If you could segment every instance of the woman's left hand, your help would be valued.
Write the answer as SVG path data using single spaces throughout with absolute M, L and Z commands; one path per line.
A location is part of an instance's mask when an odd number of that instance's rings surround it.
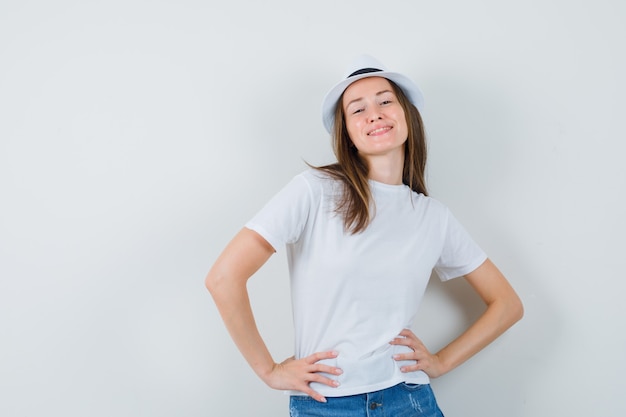
M 397 361 L 415 361 L 414 365 L 405 365 L 400 368 L 402 372 L 424 371 L 429 377 L 434 378 L 441 376 L 445 373 L 443 366 L 438 356 L 429 352 L 429 351 L 417 336 L 410 329 L 405 329 L 389 344 L 406 346 L 413 350 L 413 352 L 393 355 L 393 359 Z

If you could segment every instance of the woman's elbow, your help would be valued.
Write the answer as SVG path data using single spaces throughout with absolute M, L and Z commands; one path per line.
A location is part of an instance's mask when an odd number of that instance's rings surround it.
M 518 295 L 515 293 L 509 303 L 509 314 L 511 322 L 511 325 L 519 321 L 523 318 L 524 314 L 524 307 L 522 302 Z
M 215 272 L 213 270 L 209 272 L 205 278 L 205 286 L 209 292 L 213 295 L 215 294 L 218 288 L 221 281 L 220 275 Z

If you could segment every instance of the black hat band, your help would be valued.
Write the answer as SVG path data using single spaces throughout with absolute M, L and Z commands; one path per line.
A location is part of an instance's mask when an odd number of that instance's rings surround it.
M 376 72 L 382 72 L 382 70 L 381 69 L 371 68 L 362 68 L 364 69 L 360 69 L 350 74 L 347 78 L 362 74 Z

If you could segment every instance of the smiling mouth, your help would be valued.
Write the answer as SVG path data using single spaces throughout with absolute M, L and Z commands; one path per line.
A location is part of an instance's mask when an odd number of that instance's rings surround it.
M 393 128 L 389 126 L 385 126 L 387 127 L 382 127 L 374 130 L 366 134 L 369 136 L 373 136 L 385 133 Z

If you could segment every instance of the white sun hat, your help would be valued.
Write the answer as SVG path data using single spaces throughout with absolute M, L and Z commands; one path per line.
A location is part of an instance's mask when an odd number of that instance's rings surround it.
M 374 58 L 368 55 L 361 55 L 352 62 L 345 74 L 344 79 L 335 85 L 326 95 L 322 103 L 322 117 L 324 126 L 329 133 L 332 131 L 336 106 L 341 96 L 349 85 L 358 80 L 369 77 L 382 77 L 392 81 L 399 86 L 412 104 L 422 113 L 424 105 L 424 101 L 422 93 L 416 84 L 409 78 L 399 73 L 388 71 L 386 67 Z

